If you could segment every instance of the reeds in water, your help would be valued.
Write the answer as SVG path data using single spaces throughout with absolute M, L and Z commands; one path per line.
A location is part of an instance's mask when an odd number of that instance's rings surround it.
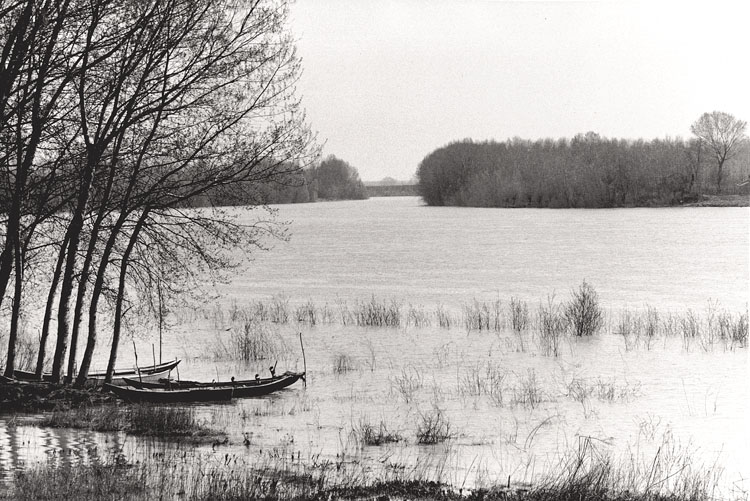
M 362 419 L 357 426 L 353 427 L 353 433 L 357 436 L 359 443 L 368 446 L 376 446 L 403 441 L 404 437 L 400 433 L 389 430 L 387 424 L 382 420 L 376 424 L 372 424 L 368 419 Z
M 356 361 L 350 355 L 342 353 L 338 353 L 333 356 L 333 372 L 336 374 L 341 374 L 355 370 L 357 367 Z
M 501 310 L 501 301 L 497 300 L 491 303 L 481 302 L 475 299 L 472 303 L 464 305 L 463 312 L 464 327 L 468 331 L 472 330 L 485 331 L 493 330 L 498 331 L 503 328 L 503 318 Z
M 41 420 L 40 425 L 51 427 L 84 429 L 102 432 L 125 431 L 132 434 L 148 436 L 194 438 L 209 436 L 214 437 L 222 434 L 210 429 L 196 418 L 195 410 L 189 407 L 140 404 L 131 406 L 108 405 L 96 406 L 86 406 L 68 410 L 53 411 Z
M 419 422 L 417 423 L 416 436 L 416 440 L 418 444 L 428 445 L 432 445 L 444 442 L 456 436 L 452 431 L 451 423 L 440 409 L 436 408 L 426 413 L 421 414 Z
M 277 335 L 273 332 L 268 324 L 252 320 L 247 320 L 240 325 L 232 328 L 228 348 L 224 350 L 230 357 L 236 359 L 244 361 L 257 361 L 275 358 L 284 350 L 281 342 Z
M 400 306 L 395 300 L 387 301 L 379 301 L 373 295 L 369 301 L 358 302 L 353 313 L 357 326 L 362 327 L 399 327 L 401 324 L 401 317 Z
M 542 353 L 547 356 L 552 356 L 556 357 L 560 356 L 561 343 L 568 329 L 568 320 L 564 314 L 560 305 L 554 302 L 554 296 L 549 296 L 546 303 L 540 303 L 537 314 L 537 342 Z

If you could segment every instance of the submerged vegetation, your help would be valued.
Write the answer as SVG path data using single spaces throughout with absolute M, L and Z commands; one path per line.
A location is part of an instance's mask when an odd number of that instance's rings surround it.
M 501 332 L 507 329 L 515 334 L 522 352 L 532 340 L 545 356 L 559 356 L 563 341 L 569 337 L 588 337 L 602 332 L 614 334 L 622 338 L 627 349 L 640 344 L 650 349 L 656 339 L 663 337 L 675 337 L 683 339 L 686 350 L 696 346 L 707 351 L 720 344 L 732 349 L 748 347 L 748 311 L 734 313 L 721 308 L 718 303 L 709 301 L 704 313 L 688 309 L 682 313 L 670 311 L 661 312 L 649 304 L 639 309 L 608 311 L 601 305 L 598 294 L 592 285 L 585 281 L 571 292 L 569 298 L 561 300 L 552 295 L 539 302 L 534 313 L 527 301 L 512 295 L 507 302 L 497 299 L 490 301 L 475 300 L 463 304 L 460 309 L 450 309 L 441 304 L 433 308 L 373 296 L 350 304 L 340 299 L 333 308 L 327 303 L 319 306 L 309 299 L 295 307 L 286 296 L 274 296 L 267 301 L 254 300 L 245 308 L 234 302 L 227 313 L 219 305 L 202 312 L 201 317 L 212 320 L 216 329 L 232 331 L 230 343 L 220 340 L 216 344 L 215 357 L 248 360 L 271 359 L 286 350 L 273 327 L 293 323 L 310 327 L 335 324 L 360 327 L 419 328 L 435 327 L 443 329 L 463 328 L 467 331 Z M 339 353 L 333 365 L 345 371 L 351 366 Z M 182 321 L 187 321 L 195 312 L 186 313 Z
M 122 431 L 135 435 L 159 437 L 169 439 L 181 439 L 196 443 L 211 442 L 226 440 L 226 434 L 209 428 L 197 419 L 195 409 L 191 407 L 161 406 L 142 404 L 129 406 L 111 405 L 85 406 L 68 410 L 57 410 L 45 415 L 38 424 L 45 427 L 77 428 L 103 432 Z

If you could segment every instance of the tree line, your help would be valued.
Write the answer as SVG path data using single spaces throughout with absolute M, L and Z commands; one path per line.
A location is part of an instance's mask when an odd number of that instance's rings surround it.
M 211 204 L 213 200 L 220 200 L 226 205 L 245 205 L 254 200 L 261 200 L 269 204 L 282 204 L 315 202 L 321 200 L 360 200 L 368 198 L 367 190 L 356 169 L 347 162 L 331 155 L 303 169 L 288 169 L 286 176 L 279 176 L 270 182 L 260 184 L 240 182 L 233 186 L 218 188 L 207 194 L 194 200 L 194 204 L 199 206 Z
M 36 374 L 40 377 L 50 358 L 53 381 L 82 384 L 86 379 L 104 322 L 112 328 L 106 379 L 112 379 L 123 322 L 163 311 L 163 301 L 183 296 L 244 262 L 246 252 L 261 247 L 268 236 L 283 236 L 282 226 L 262 215 L 247 223 L 220 209 L 225 195 L 243 190 L 247 205 L 262 204 L 262 187 L 296 177 L 318 152 L 294 90 L 301 66 L 286 26 L 289 11 L 287 1 L 213 0 L 0 0 L 0 303 L 0 312 L 8 342 L 4 374 L 13 377 L 20 330 L 39 312 Z M 188 209 L 198 198 L 208 202 L 205 210 Z M 47 341 L 54 341 L 54 353 L 46 353 Z
M 741 189 L 737 186 L 750 175 L 750 143 L 744 133 L 746 123 L 722 112 L 703 114 L 690 128 L 696 137 L 688 140 L 679 139 L 629 140 L 604 138 L 593 132 L 578 135 L 571 139 L 521 140 L 475 142 L 469 139 L 452 143 L 429 153 L 420 164 L 417 172 L 419 193 L 428 205 L 448 205 L 494 207 L 607 207 L 673 205 L 695 200 L 703 193 L 735 193 Z

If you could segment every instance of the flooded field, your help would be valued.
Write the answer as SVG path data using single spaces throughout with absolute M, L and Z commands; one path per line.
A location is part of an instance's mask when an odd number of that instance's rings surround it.
M 15 471 L 43 462 L 93 462 L 118 456 L 130 461 L 157 457 L 190 467 L 233 461 L 241 465 L 282 464 L 286 467 L 327 469 L 329 477 L 386 478 L 412 475 L 447 482 L 458 488 L 531 483 L 563 469 L 572 456 L 611 457 L 615 465 L 648 484 L 647 472 L 658 471 L 662 489 L 691 471 L 716 477 L 722 496 L 743 497 L 750 489 L 748 350 L 729 335 L 746 314 L 748 285 L 748 209 L 663 209 L 547 211 L 424 208 L 415 197 L 280 207 L 280 218 L 292 220 L 292 239 L 257 257 L 250 269 L 220 288 L 221 298 L 196 308 L 172 310 L 163 350 L 165 358 L 181 358 L 180 378 L 205 380 L 268 375 L 268 366 L 278 363 L 278 371 L 303 369 L 299 332 L 304 343 L 308 381 L 264 398 L 195 407 L 198 415 L 208 426 L 227 431 L 229 443 L 197 447 L 128 435 L 33 427 L 34 416 L 0 417 L 0 476 L 8 479 Z M 545 336 L 543 317 L 554 306 L 561 307 L 584 279 L 595 287 L 605 311 L 605 328 L 592 337 Z M 154 331 L 135 335 L 141 361 L 151 362 Z M 122 349 L 123 365 L 133 362 L 129 339 Z M 238 348 L 243 338 L 254 343 L 249 357 Z

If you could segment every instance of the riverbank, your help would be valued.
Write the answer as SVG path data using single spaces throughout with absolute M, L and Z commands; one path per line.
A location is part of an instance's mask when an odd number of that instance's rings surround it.
M 9 383 L 0 383 L 0 412 L 35 412 L 81 408 L 112 403 L 117 400 L 114 396 L 96 389 L 80 389 L 67 386 L 38 382 L 13 382 Z
M 743 195 L 702 195 L 700 200 L 693 202 L 684 204 L 685 207 L 750 207 L 750 194 Z

